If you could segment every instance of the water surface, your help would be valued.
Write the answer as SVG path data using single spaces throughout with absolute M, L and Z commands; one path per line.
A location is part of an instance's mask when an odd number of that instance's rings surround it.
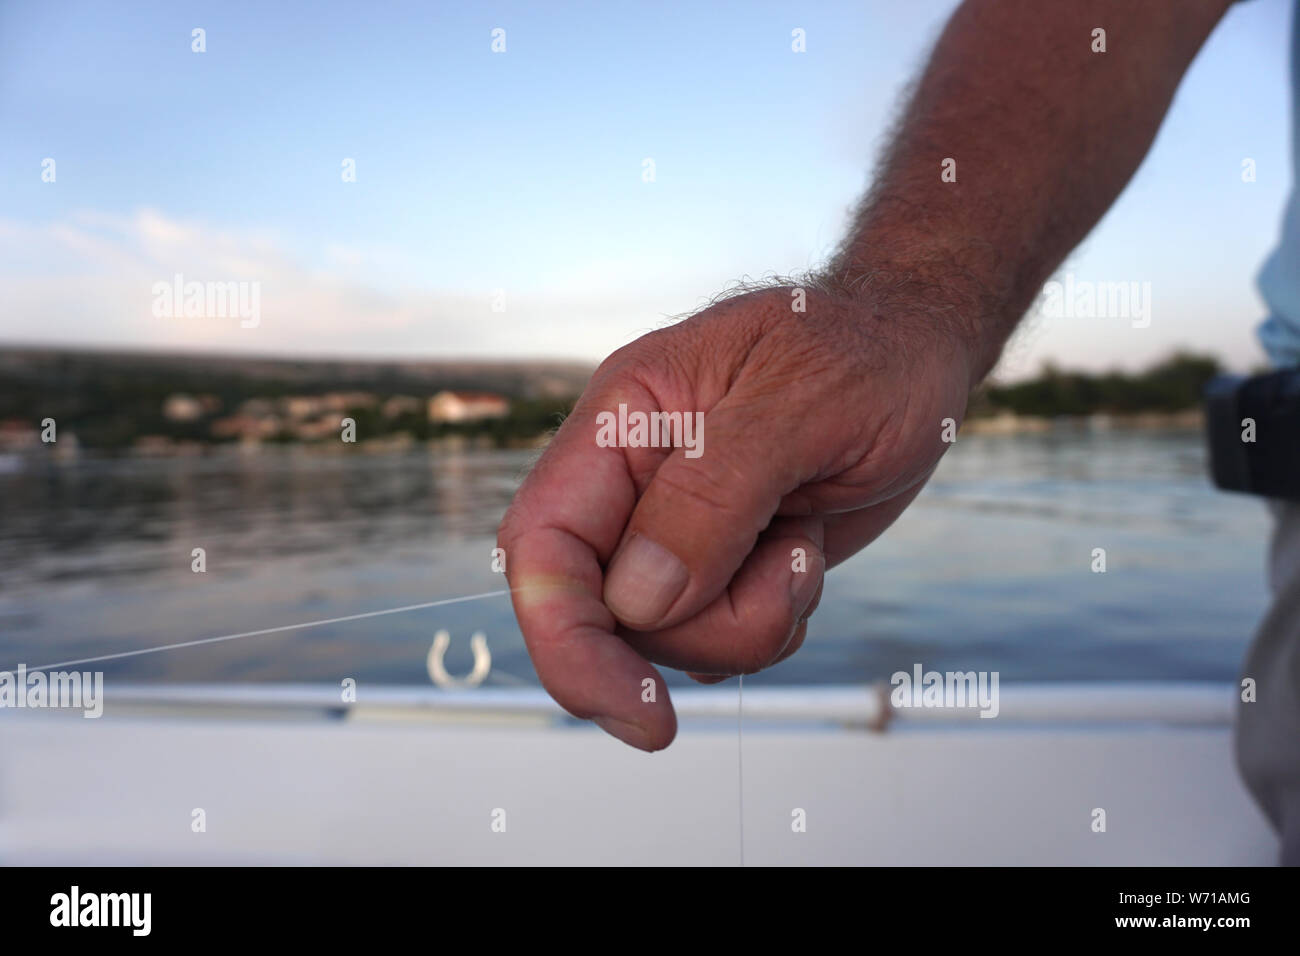
M 1003 679 L 1232 679 L 1265 602 L 1264 557 L 1269 524 L 1259 500 L 1217 493 L 1206 480 L 1201 436 L 1189 433 L 1063 432 L 1046 435 L 961 437 L 917 502 L 875 545 L 832 572 L 803 650 L 754 682 L 809 685 L 877 680 L 921 661 L 927 668 L 1000 671 Z M 496 526 L 530 458 L 526 452 L 484 451 L 332 456 L 284 449 L 192 459 L 92 460 L 0 473 L 0 668 L 48 663 L 496 590 L 505 583 L 490 567 Z M 341 681 L 428 685 L 424 659 L 437 629 L 453 634 L 446 665 L 452 673 L 469 672 L 469 634 L 484 630 L 494 657 L 489 686 L 537 685 L 506 597 L 97 664 L 111 679 L 151 681 Z M 191 551 L 206 549 L 207 573 L 191 572 Z M 1094 548 L 1106 549 L 1107 573 L 1092 572 Z

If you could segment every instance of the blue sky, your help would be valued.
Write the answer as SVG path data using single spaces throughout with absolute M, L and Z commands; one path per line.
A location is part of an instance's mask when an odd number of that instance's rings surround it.
M 738 276 L 793 272 L 817 264 L 838 241 L 904 86 L 918 68 L 954 2 L 508 4 L 356 3 L 71 3 L 12 0 L 0 7 L 0 224 L 1 340 L 121 347 L 348 355 L 490 355 L 599 357 L 708 298 Z M 1260 360 L 1252 330 L 1263 314 L 1253 279 L 1277 232 L 1291 177 L 1287 63 L 1288 0 L 1254 0 L 1231 12 L 1194 64 L 1151 155 L 1130 188 L 1068 265 L 1080 280 L 1151 282 L 1152 326 L 1102 319 L 1045 319 L 1005 374 L 1027 374 L 1045 357 L 1073 367 L 1139 366 L 1180 345 L 1211 349 L 1243 368 Z M 260 282 L 262 321 L 256 329 L 218 318 L 161 320 L 151 313 L 151 284 L 180 272 L 188 279 Z M 1258 181 L 1241 183 L 1242 158 L 1257 161 Z M 494 27 L 506 29 L 506 53 L 490 52 Z M 790 33 L 806 30 L 807 53 L 791 53 Z M 206 53 L 190 52 L 194 27 L 206 30 Z M 356 183 L 341 181 L 343 159 L 356 159 Z M 56 160 L 56 182 L 40 181 L 45 157 Z M 645 158 L 655 161 L 656 181 L 641 181 Z M 497 289 L 505 291 L 505 312 L 491 310 Z

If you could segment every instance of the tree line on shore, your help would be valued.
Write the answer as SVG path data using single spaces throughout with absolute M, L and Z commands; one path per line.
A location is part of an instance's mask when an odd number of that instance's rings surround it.
M 273 403 L 331 392 L 330 383 L 225 374 L 201 376 L 160 365 L 144 370 L 106 364 L 80 367 L 72 382 L 61 376 L 14 375 L 12 368 L 0 367 L 0 425 L 24 422 L 34 427 L 44 418 L 53 417 L 85 447 L 109 450 L 128 448 L 147 435 L 175 442 L 209 443 L 225 440 L 211 426 L 222 415 L 228 416 L 251 402 Z M 1141 371 L 1092 373 L 1064 370 L 1048 362 L 1034 378 L 1012 383 L 986 382 L 973 396 L 967 418 L 983 418 L 1009 413 L 1019 416 L 1048 418 L 1101 414 L 1172 413 L 1198 407 L 1205 384 L 1222 369 L 1219 360 L 1211 355 L 1179 352 Z M 433 388 L 424 388 L 417 401 L 395 413 L 386 410 L 386 399 L 399 395 L 393 383 L 373 382 L 368 401 L 338 410 L 355 421 L 358 435 L 375 438 L 404 434 L 420 442 L 461 434 L 505 447 L 535 438 L 556 427 L 572 409 L 578 394 L 539 394 L 521 378 L 519 390 L 505 390 L 510 409 L 502 416 L 462 422 L 432 421 L 424 401 Z M 181 421 L 165 413 L 168 399 L 180 393 L 201 394 L 211 409 Z M 301 434 L 287 428 L 262 436 L 266 442 L 301 441 Z M 404 381 L 402 394 L 410 394 Z
M 1098 374 L 1063 370 L 1052 363 L 1045 363 L 1038 376 L 1010 384 L 987 382 L 973 398 L 967 417 L 986 417 L 1008 412 L 1018 415 L 1049 418 L 1101 414 L 1123 415 L 1150 412 L 1172 413 L 1195 408 L 1201 404 L 1203 387 L 1223 369 L 1218 359 L 1211 355 L 1180 351 L 1138 372 L 1111 371 Z

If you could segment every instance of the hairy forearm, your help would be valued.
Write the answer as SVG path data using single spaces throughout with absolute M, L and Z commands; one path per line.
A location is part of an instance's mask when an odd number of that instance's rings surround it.
M 1152 141 L 1186 67 L 1229 5 L 1231 0 L 966 0 L 949 21 L 909 102 L 877 176 L 830 271 L 836 284 L 869 298 L 880 310 L 921 308 L 970 343 L 975 379 L 989 372 L 1006 339 L 1052 271 L 1097 222 L 1136 170 Z M 1105 29 L 1106 52 L 1093 52 L 1093 29 Z M 943 181 L 945 159 L 952 179 Z

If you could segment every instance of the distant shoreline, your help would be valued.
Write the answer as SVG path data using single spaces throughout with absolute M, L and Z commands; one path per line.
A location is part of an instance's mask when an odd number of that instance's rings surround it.
M 1074 416 L 1065 415 L 1052 417 L 1024 415 L 1008 412 L 969 418 L 963 424 L 959 432 L 976 435 L 1011 435 L 1038 434 L 1059 431 L 1079 431 L 1096 432 L 1121 431 L 1203 431 L 1205 422 L 1203 411 L 1199 407 L 1175 412 L 1098 413 Z

